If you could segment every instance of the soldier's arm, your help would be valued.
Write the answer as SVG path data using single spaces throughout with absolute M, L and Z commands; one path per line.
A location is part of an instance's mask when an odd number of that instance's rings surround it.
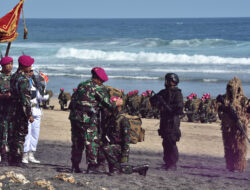
M 106 94 L 106 91 L 101 88 L 103 87 L 100 87 L 96 89 L 96 93 L 97 97 L 96 98 L 100 101 L 101 105 L 109 109 L 110 110 L 114 110 L 116 108 L 116 104 L 115 102 L 111 102 L 110 100 L 110 96 L 107 92 Z
M 20 98 L 20 102 L 23 108 L 24 113 L 28 119 L 29 118 L 31 117 L 29 116 L 32 116 L 31 108 L 31 104 L 30 99 L 31 101 L 31 96 L 29 80 L 26 78 L 23 79 L 18 82 L 18 83 Z
M 179 90 L 176 92 L 175 101 L 174 99 L 174 104 L 170 105 L 172 109 L 173 113 L 178 114 L 183 114 L 183 106 L 184 108 L 183 96 L 181 92 L 181 90 Z
M 121 127 L 122 133 L 121 131 L 122 138 L 121 136 L 122 142 L 122 148 L 121 146 L 122 152 L 122 158 L 123 156 L 125 160 L 126 156 L 128 160 L 129 153 L 130 147 L 129 149 L 130 141 L 130 124 L 127 118 L 124 117 L 121 121 Z

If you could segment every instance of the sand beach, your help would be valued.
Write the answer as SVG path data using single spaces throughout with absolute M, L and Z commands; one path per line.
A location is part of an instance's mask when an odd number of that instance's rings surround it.
M 248 166 L 245 172 L 241 173 L 237 172 L 228 172 L 225 168 L 224 152 L 220 128 L 220 122 L 208 124 L 181 122 L 181 126 L 182 136 L 178 146 L 180 154 L 177 171 L 167 171 L 160 169 L 163 163 L 162 158 L 162 153 L 161 138 L 158 136 L 157 131 L 159 124 L 159 120 L 151 119 L 143 119 L 143 127 L 146 131 L 145 141 L 131 146 L 131 150 L 129 164 L 134 165 L 148 163 L 150 166 L 146 178 L 137 174 L 127 175 L 108 176 L 107 174 L 85 174 L 87 167 L 84 154 L 80 167 L 84 170 L 82 174 L 70 174 L 71 163 L 70 159 L 71 151 L 71 142 L 70 123 L 68 119 L 69 111 L 60 111 L 57 99 L 53 98 L 50 105 L 55 105 L 54 110 L 43 110 L 44 115 L 42 119 L 40 138 L 36 157 L 41 160 L 41 164 L 29 164 L 28 168 L 4 167 L 0 168 L 0 189 L 18 189 L 49 189 L 49 186 L 42 188 L 34 183 L 40 180 L 45 180 L 46 184 L 49 180 L 51 188 L 58 189 L 148 189 L 245 189 L 249 189 L 250 183 L 250 148 L 248 145 Z M 30 183 L 23 184 L 16 182 L 11 182 L 10 178 L 5 177 L 3 180 L 1 176 L 6 176 L 6 172 L 14 171 L 17 174 L 22 174 Z M 55 177 L 63 173 L 67 173 L 64 175 L 69 175 L 75 179 L 74 183 L 61 180 Z M 247 134 L 250 135 L 249 129 Z

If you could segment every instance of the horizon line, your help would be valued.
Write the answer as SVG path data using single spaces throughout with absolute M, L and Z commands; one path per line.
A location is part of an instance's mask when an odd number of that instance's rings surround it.
M 103 17 L 105 18 L 97 17 L 66 17 L 48 17 L 26 17 L 26 19 L 221 19 L 228 18 L 226 19 L 235 18 L 250 18 L 250 16 L 240 16 L 238 17 L 113 17 Z

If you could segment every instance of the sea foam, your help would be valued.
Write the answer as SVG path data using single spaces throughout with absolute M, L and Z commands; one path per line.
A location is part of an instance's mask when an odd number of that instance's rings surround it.
M 217 64 L 215 65 L 222 64 L 220 65 L 227 64 L 233 64 L 250 65 L 250 58 L 245 58 L 223 57 L 217 56 L 195 55 L 180 54 L 166 53 L 144 52 L 142 51 L 137 53 L 121 51 L 107 51 L 88 49 L 64 48 L 60 48 L 55 56 L 58 58 L 73 58 L 86 60 L 101 61 L 116 61 L 137 62 L 150 63 L 154 62 L 163 63 L 170 63 L 174 64 L 178 63 L 195 64 Z

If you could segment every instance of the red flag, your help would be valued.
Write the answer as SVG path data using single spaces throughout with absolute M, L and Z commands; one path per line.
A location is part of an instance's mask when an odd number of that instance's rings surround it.
M 20 2 L 8 13 L 4 16 L 5 17 L 0 18 L 0 42 L 11 42 L 16 39 L 17 35 L 18 37 L 17 29 L 20 16 L 21 10 L 23 6 L 24 0 L 20 0 Z
M 46 83 L 48 82 L 49 78 L 41 72 L 40 73 L 40 74 L 44 79 Z

